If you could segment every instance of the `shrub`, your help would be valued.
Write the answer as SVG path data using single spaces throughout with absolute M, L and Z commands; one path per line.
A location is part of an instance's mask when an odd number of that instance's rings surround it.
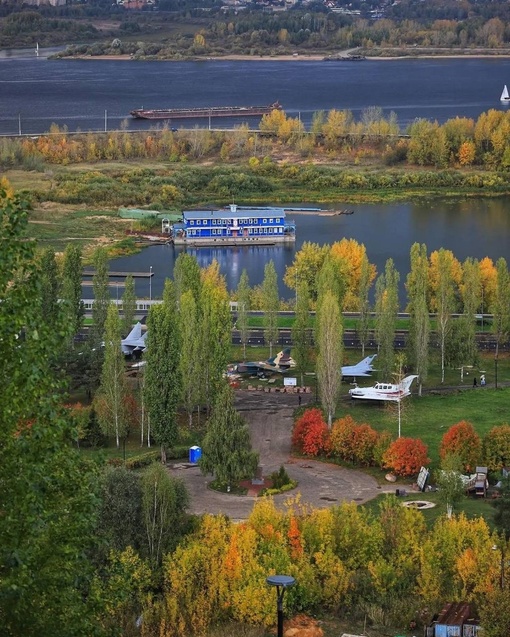
M 285 485 L 289 484 L 291 482 L 290 478 L 283 465 L 281 465 L 280 469 L 272 473 L 270 477 L 272 484 L 272 489 L 281 489 Z
M 431 461 L 427 456 L 428 448 L 420 439 L 416 439 L 401 437 L 394 441 L 383 455 L 383 466 L 392 470 L 395 474 L 403 476 L 409 476 L 417 474 L 422 466 L 426 465 Z
M 306 410 L 300 418 L 295 422 L 292 437 L 292 443 L 296 450 L 302 452 L 304 451 L 303 447 L 306 434 L 309 428 L 316 424 L 325 423 L 321 409 L 316 408 Z
M 331 449 L 334 454 L 346 460 L 353 461 L 354 459 L 353 441 L 354 435 L 354 428 L 356 427 L 356 423 L 350 415 L 348 415 L 337 420 L 333 424 L 331 434 Z
M 159 450 L 157 451 L 150 451 L 130 458 L 126 460 L 125 465 L 126 468 L 132 470 L 147 466 L 157 461 L 161 458 L 161 454 Z
M 303 453 L 309 456 L 317 456 L 329 452 L 331 447 L 330 442 L 330 433 L 325 421 L 319 422 L 317 421 L 310 424 L 307 430 L 304 434 L 302 447 Z
M 454 454 L 460 456 L 465 471 L 473 471 L 480 460 L 482 456 L 482 443 L 478 434 L 476 433 L 472 424 L 466 421 L 462 421 L 452 426 L 443 436 L 440 448 L 440 456 L 442 460 L 448 455 Z
M 510 425 L 506 424 L 500 426 L 494 427 L 488 432 L 484 439 L 483 446 L 484 452 L 483 456 L 486 464 L 489 470 L 496 471 L 510 464 Z
M 345 460 L 366 465 L 371 465 L 374 461 L 374 456 L 379 434 L 367 424 L 357 424 L 350 415 L 336 421 L 333 425 L 331 436 L 331 450 L 340 457 Z
M 374 447 L 373 454 L 374 463 L 382 469 L 384 465 L 383 458 L 385 453 L 391 445 L 392 441 L 392 434 L 388 431 L 382 431 L 378 436 L 377 441 Z

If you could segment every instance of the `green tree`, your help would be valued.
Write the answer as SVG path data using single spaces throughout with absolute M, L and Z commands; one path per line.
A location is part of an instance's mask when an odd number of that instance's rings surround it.
M 303 282 L 298 284 L 297 293 L 295 318 L 292 328 L 292 339 L 294 347 L 293 351 L 296 365 L 300 372 L 301 378 L 301 386 L 304 387 L 304 373 L 310 361 L 311 353 L 311 332 L 310 309 L 310 302 L 307 283 Z
M 499 258 L 496 264 L 497 275 L 495 299 L 492 306 L 493 320 L 493 330 L 496 340 L 496 348 L 495 357 L 497 358 L 499 354 L 499 347 L 508 337 L 510 330 L 510 275 L 508 269 L 506 260 L 503 258 Z
M 199 462 L 200 468 L 203 474 L 214 474 L 216 480 L 229 487 L 236 484 L 242 479 L 254 475 L 258 462 L 258 454 L 252 451 L 249 430 L 245 421 L 236 410 L 234 406 L 234 394 L 228 385 L 224 384 L 217 396 L 209 423 L 207 431 L 202 444 L 202 456 Z
M 128 334 L 132 328 L 135 319 L 136 305 L 135 283 L 132 275 L 128 275 L 125 280 L 124 292 L 122 296 L 123 319 L 122 322 L 122 332 L 125 337 Z
M 277 276 L 273 261 L 271 260 L 265 265 L 264 272 L 264 277 L 262 285 L 263 299 L 263 305 L 262 309 L 264 314 L 263 318 L 264 326 L 264 335 L 265 341 L 269 343 L 270 353 L 270 357 L 272 357 L 273 345 L 277 341 L 279 333 L 278 328 L 278 322 L 279 300 Z
M 62 338 L 70 338 L 74 327 L 63 307 L 57 307 L 51 327 L 40 320 L 39 303 L 43 285 L 34 252 L 34 244 L 25 240 L 28 207 L 18 196 L 9 196 L 0 188 L 0 299 L 0 355 L 3 363 L 0 369 L 0 489 L 1 493 L 0 538 L 0 612 L 3 634 L 9 637 L 51 635 L 55 637 L 74 637 L 99 634 L 94 603 L 89 594 L 93 572 L 89 557 L 97 548 L 93 531 L 99 502 L 96 470 L 93 463 L 72 448 L 76 433 L 61 406 L 62 384 L 59 374 L 50 370 L 50 352 L 58 348 Z
M 56 313 L 59 296 L 59 279 L 58 268 L 56 260 L 55 250 L 51 247 L 47 247 L 42 252 L 40 256 L 41 280 L 41 316 L 43 320 L 52 324 L 53 318 Z
M 62 298 L 66 303 L 68 308 L 72 330 L 72 335 L 78 334 L 83 324 L 84 308 L 82 297 L 82 290 L 81 286 L 83 269 L 81 248 L 77 245 L 69 242 L 65 248 L 62 269 Z
M 438 473 L 436 480 L 439 487 L 439 497 L 442 502 L 446 506 L 448 518 L 451 518 L 454 508 L 463 498 L 465 494 L 465 487 L 462 479 L 463 463 L 459 455 L 454 453 L 445 455 L 441 462 L 441 468 Z
M 160 464 L 153 464 L 145 470 L 142 476 L 142 502 L 147 554 L 152 564 L 157 567 L 161 566 L 163 554 L 174 550 L 186 527 L 186 522 L 184 514 L 189 504 L 189 496 L 184 484 L 181 480 L 170 477 L 165 467 Z
M 394 266 L 393 260 L 391 258 L 386 261 L 385 273 L 378 278 L 376 284 L 376 331 L 378 346 L 378 366 L 381 379 L 386 379 L 390 378 L 394 367 L 394 350 L 395 328 L 396 320 L 399 308 L 398 299 L 398 292 L 399 274 Z
M 370 317 L 370 310 L 369 293 L 372 282 L 372 269 L 365 251 L 362 257 L 360 273 L 359 286 L 357 300 L 357 309 L 359 316 L 356 326 L 356 332 L 360 341 L 362 352 L 362 357 L 365 357 L 365 348 L 369 337 Z
M 510 478 L 508 476 L 501 481 L 502 483 L 500 490 L 500 497 L 492 501 L 492 505 L 495 509 L 494 518 L 494 523 L 497 529 L 506 539 L 506 541 L 510 540 Z
M 480 266 L 478 260 L 472 258 L 468 258 L 464 261 L 463 268 L 463 281 L 461 287 L 461 293 L 463 304 L 463 315 L 461 319 L 463 326 L 465 349 L 465 357 L 460 365 L 468 363 L 475 365 L 478 361 L 478 348 L 476 338 L 476 314 L 481 304 L 482 286 L 480 270 Z
M 183 404 L 188 414 L 190 430 L 192 426 L 193 411 L 200 399 L 199 383 L 197 381 L 200 375 L 201 357 L 201 348 L 200 329 L 198 310 L 192 291 L 188 290 L 181 297 L 179 307 L 180 356 L 179 360 L 180 376 L 182 384 L 182 396 Z
M 418 387 L 419 395 L 422 396 L 422 387 L 427 378 L 429 351 L 430 319 L 427 300 L 428 280 L 428 266 L 427 247 L 423 244 L 416 243 L 411 247 L 410 256 L 411 267 L 407 279 L 406 285 L 409 302 L 408 311 L 410 315 L 409 334 L 409 352 L 411 362 L 418 377 Z
M 240 335 L 240 340 L 243 346 L 243 357 L 246 361 L 246 348 L 249 338 L 249 334 L 248 313 L 250 309 L 250 301 L 251 293 L 248 275 L 246 269 L 243 269 L 237 288 L 237 302 L 238 304 L 236 326 Z
M 101 373 L 100 384 L 96 399 L 96 408 L 101 429 L 105 435 L 114 435 L 116 440 L 116 447 L 120 448 L 120 438 L 126 436 L 128 429 L 128 416 L 126 399 L 128 395 L 128 390 L 125 372 L 124 356 L 120 347 L 121 333 L 120 321 L 116 305 L 112 303 L 108 306 L 104 338 L 104 360 Z
M 178 318 L 174 296 L 173 283 L 168 279 L 165 284 L 163 304 L 154 305 L 150 308 L 147 322 L 147 336 L 145 358 L 146 362 L 144 376 L 144 404 L 149 418 L 150 430 L 154 439 L 161 447 L 161 455 L 162 463 L 166 462 L 166 448 L 171 447 L 176 443 L 178 435 L 176 415 L 177 408 L 181 395 L 181 384 L 179 364 L 180 347 L 178 329 Z
M 201 276 L 200 267 L 195 257 L 183 251 L 176 259 L 174 268 L 173 277 L 174 281 L 176 298 L 180 299 L 183 293 L 191 289 L 195 300 L 199 304 L 201 289 Z
M 94 252 L 93 257 L 93 262 L 95 270 L 92 280 L 94 299 L 92 310 L 92 327 L 90 333 L 90 342 L 92 347 L 98 347 L 104 338 L 105 326 L 110 303 L 108 256 L 106 249 L 102 247 L 98 247 Z
M 323 296 L 316 319 L 319 327 L 319 335 L 316 345 L 318 351 L 316 371 L 321 402 L 328 416 L 328 427 L 331 428 L 332 423 L 338 400 L 341 381 L 341 372 L 343 341 L 342 319 L 336 296 L 331 291 L 326 291 Z

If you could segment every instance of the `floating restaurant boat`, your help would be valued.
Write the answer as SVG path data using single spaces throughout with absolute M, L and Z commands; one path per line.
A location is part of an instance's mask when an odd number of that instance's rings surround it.
M 131 116 L 135 118 L 152 120 L 165 119 L 178 119 L 195 118 L 218 117 L 253 116 L 258 116 L 267 114 L 275 110 L 281 110 L 282 108 L 278 101 L 266 106 L 221 106 L 186 108 L 156 109 L 136 109 L 130 112 Z
M 195 247 L 220 245 L 234 246 L 256 244 L 271 245 L 283 243 L 291 243 L 295 241 L 295 223 L 286 221 L 285 210 L 281 208 L 245 208 L 239 209 L 233 204 L 227 208 L 212 210 L 197 210 L 183 211 L 183 221 L 173 225 L 172 236 L 175 245 L 186 245 Z

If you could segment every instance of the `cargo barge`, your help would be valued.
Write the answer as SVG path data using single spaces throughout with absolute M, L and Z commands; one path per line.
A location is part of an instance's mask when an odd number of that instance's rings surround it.
M 206 107 L 184 108 L 160 109 L 136 109 L 130 112 L 131 116 L 138 119 L 147 119 L 151 120 L 170 119 L 204 118 L 211 117 L 260 116 L 270 113 L 274 110 L 281 110 L 282 106 L 277 102 L 264 106 L 220 106 Z
M 245 208 L 239 209 L 234 203 L 227 208 L 212 210 L 195 210 L 183 211 L 183 221 L 172 226 L 172 237 L 175 245 L 185 245 L 194 247 L 219 245 L 226 246 L 235 246 L 255 244 L 270 245 L 285 243 L 291 243 L 295 241 L 295 223 L 286 221 L 285 210 L 280 208 Z

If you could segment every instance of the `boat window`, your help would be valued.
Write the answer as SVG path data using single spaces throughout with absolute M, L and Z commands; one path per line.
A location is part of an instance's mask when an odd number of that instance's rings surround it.
M 269 220 L 269 224 L 270 222 L 272 224 L 274 221 L 273 217 L 272 219 L 271 217 Z

